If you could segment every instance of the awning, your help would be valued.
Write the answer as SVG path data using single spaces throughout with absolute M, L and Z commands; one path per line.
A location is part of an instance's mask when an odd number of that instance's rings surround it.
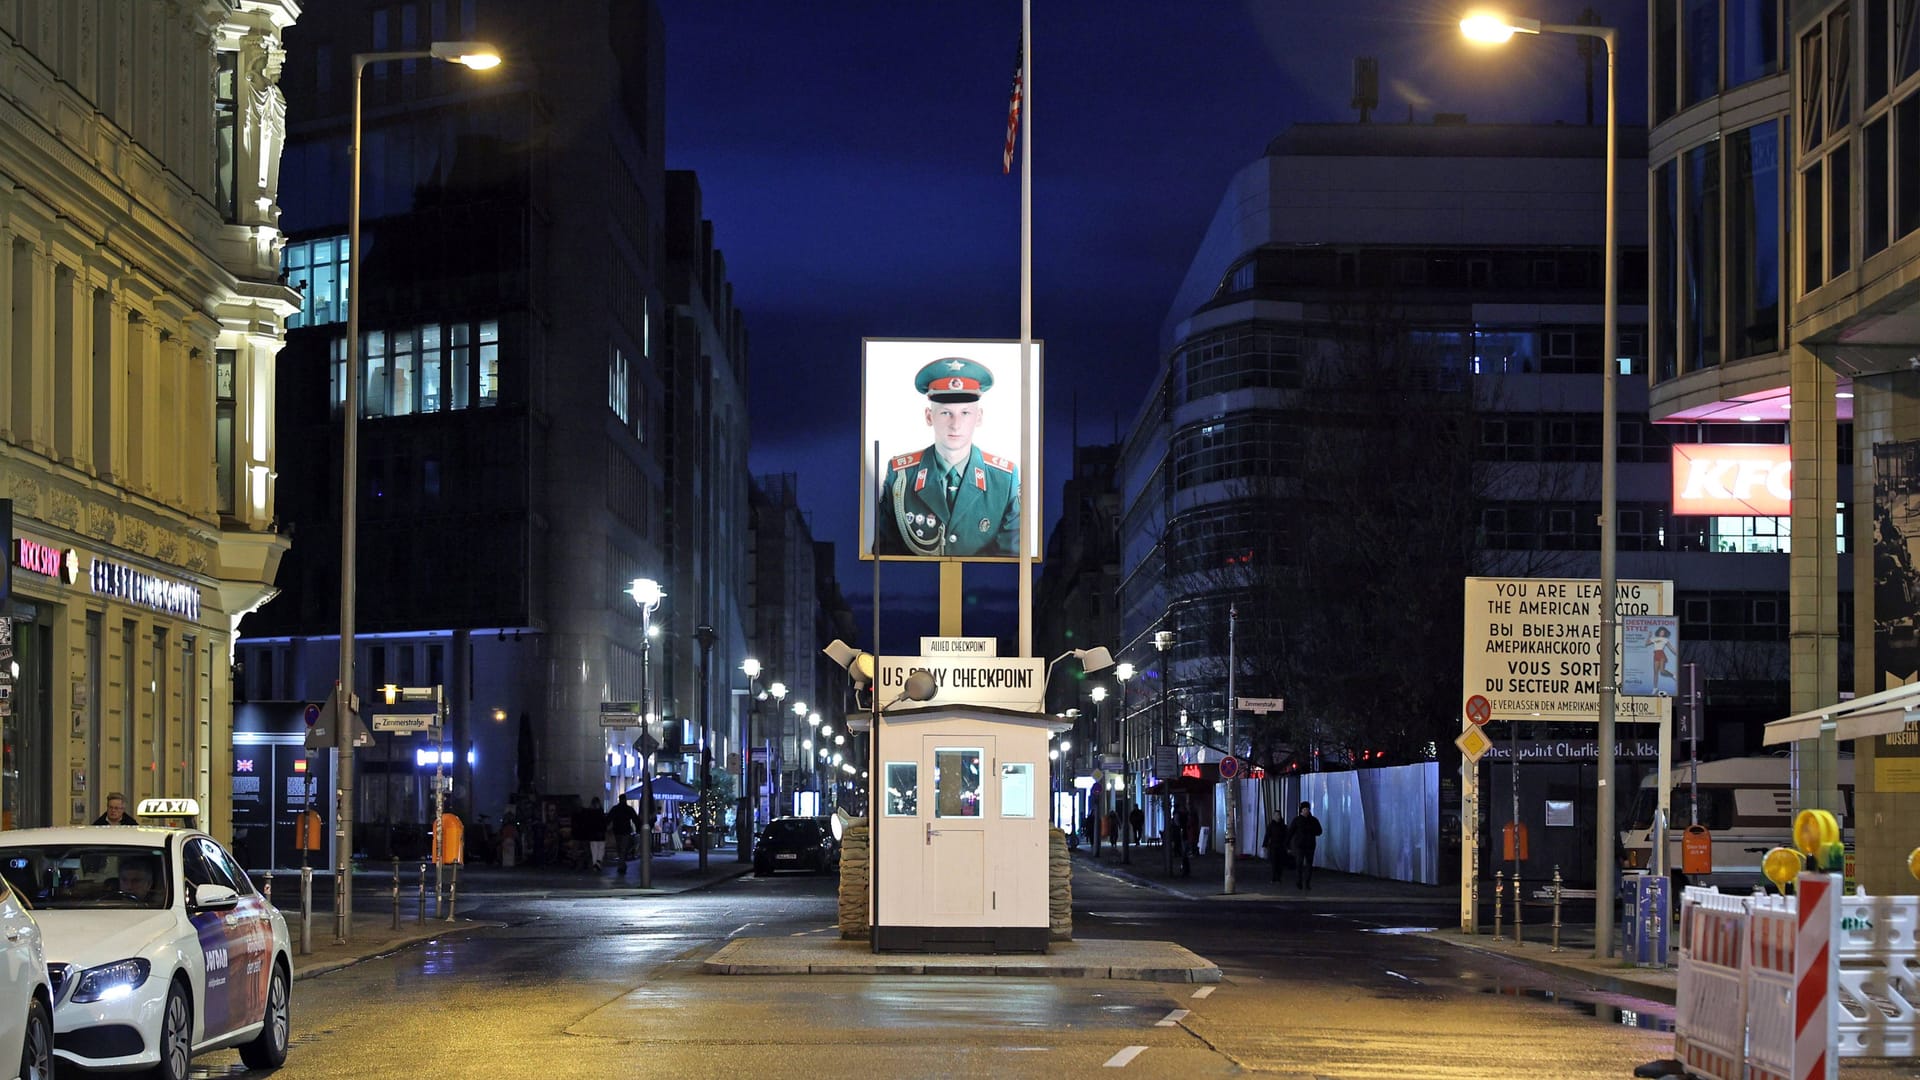
M 1837 740 L 1848 741 L 1903 731 L 1909 722 L 1920 721 L 1920 683 L 1915 683 L 1794 715 L 1768 723 L 1765 728 L 1764 745 L 1775 745 L 1816 737 L 1831 729 Z
M 672 775 L 658 775 L 653 778 L 652 784 L 653 794 L 656 800 L 689 800 L 698 798 L 698 791 Z M 632 787 L 623 793 L 624 799 L 639 799 L 644 797 L 645 786 Z

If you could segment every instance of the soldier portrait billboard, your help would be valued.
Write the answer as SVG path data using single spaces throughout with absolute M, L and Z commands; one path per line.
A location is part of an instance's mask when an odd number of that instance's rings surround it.
M 1039 558 L 1038 524 L 1023 506 L 1023 493 L 1038 482 L 1041 345 L 1032 342 L 1026 380 L 1021 379 L 1021 347 L 1018 341 L 863 340 L 861 552 L 863 558 L 1006 560 L 1018 559 L 1022 542 Z M 1024 403 L 1027 409 L 1031 463 L 1022 459 L 1021 422 Z M 872 451 L 877 440 L 881 454 L 876 475 Z

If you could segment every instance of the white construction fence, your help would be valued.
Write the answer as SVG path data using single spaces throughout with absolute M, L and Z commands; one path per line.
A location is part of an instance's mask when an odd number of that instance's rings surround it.
M 1725 1080 L 1836 1080 L 1843 1057 L 1912 1057 L 1920 1043 L 1920 939 L 1920 896 L 1843 896 L 1841 875 L 1808 873 L 1800 875 L 1794 896 L 1739 896 L 1697 887 L 1685 889 L 1682 900 L 1675 1054 L 1693 1076 Z

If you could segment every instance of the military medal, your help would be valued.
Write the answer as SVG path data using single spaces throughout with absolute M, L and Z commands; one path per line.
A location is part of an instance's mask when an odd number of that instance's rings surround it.
M 983 534 L 991 531 L 992 524 L 990 519 L 982 518 L 979 524 L 979 529 Z

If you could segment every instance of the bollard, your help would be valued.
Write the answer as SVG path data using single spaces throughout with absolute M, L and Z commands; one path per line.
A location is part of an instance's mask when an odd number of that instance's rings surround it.
M 1496 870 L 1496 878 L 1494 912 L 1494 927 L 1493 936 L 1498 941 L 1503 935 L 1503 910 L 1505 899 L 1505 879 L 1504 870 Z
M 418 913 L 418 921 L 424 923 L 426 916 L 426 861 L 421 861 L 419 873 L 418 898 L 419 906 Z
M 1561 951 L 1559 942 L 1561 926 L 1562 879 L 1559 867 L 1556 863 L 1552 880 L 1553 900 L 1552 953 Z
M 310 866 L 302 866 L 301 871 L 300 924 L 300 955 L 311 955 L 312 947 L 312 887 L 313 871 Z
M 1513 912 L 1514 940 L 1517 945 L 1523 945 L 1522 930 L 1522 892 L 1521 879 L 1516 865 L 1513 881 Z
M 453 922 L 457 899 L 458 876 L 461 864 L 455 861 L 451 866 L 446 909 L 445 921 Z
M 392 859 L 392 918 L 391 929 L 399 930 L 401 925 L 400 904 L 400 861 L 396 854 Z

